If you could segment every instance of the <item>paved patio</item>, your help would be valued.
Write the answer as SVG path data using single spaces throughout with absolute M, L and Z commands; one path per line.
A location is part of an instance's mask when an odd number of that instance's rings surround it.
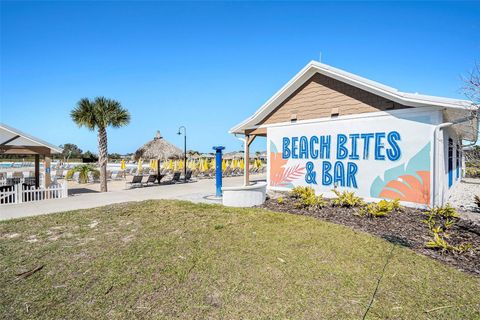
M 74 187 L 69 186 L 69 193 L 73 194 L 67 198 L 47 200 L 36 202 L 30 202 L 18 204 L 4 205 L 0 207 L 0 220 L 25 217 L 64 211 L 90 208 L 117 203 L 133 201 L 140 201 L 154 199 L 176 199 L 207 203 L 222 203 L 218 200 L 207 199 L 207 197 L 215 194 L 215 179 L 205 179 L 194 182 L 184 184 L 160 185 L 156 185 L 140 188 L 124 190 L 125 182 L 112 182 L 110 191 L 106 193 L 100 193 L 97 191 L 98 185 L 78 185 Z M 238 186 L 243 184 L 243 176 L 229 177 L 223 179 L 223 186 Z M 263 175 L 252 176 L 251 182 L 266 179 Z

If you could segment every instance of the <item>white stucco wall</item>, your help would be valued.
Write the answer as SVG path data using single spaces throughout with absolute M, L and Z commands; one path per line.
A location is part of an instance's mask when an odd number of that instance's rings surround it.
M 431 205 L 433 164 L 433 136 L 435 128 L 442 121 L 441 110 L 433 108 L 416 108 L 414 109 L 394 110 L 390 112 L 380 112 L 327 119 L 309 120 L 296 123 L 286 123 L 267 126 L 267 146 L 268 156 L 267 183 L 269 189 L 278 190 L 288 190 L 295 186 L 302 185 L 312 186 L 318 192 L 330 197 L 335 184 L 338 188 L 354 191 L 359 195 L 369 200 L 377 200 L 383 195 L 397 193 L 403 188 L 404 192 L 412 194 L 416 186 L 408 184 L 416 184 L 424 182 L 428 184 L 429 199 L 425 201 L 411 196 L 404 199 L 406 203 Z M 338 134 L 351 135 L 366 133 L 384 132 L 387 134 L 393 131 L 399 132 L 401 138 L 397 141 L 402 155 L 397 159 L 378 160 L 373 157 L 372 148 L 367 159 L 354 159 L 338 159 L 335 154 Z M 288 148 L 283 148 L 284 138 L 296 142 L 295 137 L 305 137 L 310 140 L 312 136 L 331 136 L 330 159 L 316 159 L 284 157 L 283 153 L 288 152 Z M 340 160 L 346 166 L 349 161 L 359 169 L 355 172 L 356 186 L 338 185 L 342 183 L 322 184 L 321 179 L 323 162 L 328 160 L 333 165 Z M 316 172 L 315 183 L 306 180 L 307 167 L 308 162 L 315 169 L 309 172 Z M 299 168 L 304 168 L 289 178 L 282 182 L 280 176 Z M 444 192 L 445 174 L 443 169 L 442 179 L 437 179 Z M 428 172 L 429 178 L 424 180 L 417 172 Z M 443 158 L 444 148 L 438 148 L 438 152 Z M 444 168 L 446 162 L 442 159 L 440 168 Z M 349 141 L 346 146 L 352 148 L 353 142 Z M 358 142 L 357 149 L 362 149 L 362 145 Z M 271 158 L 276 152 L 280 157 Z M 388 146 L 387 141 L 383 140 L 386 149 Z M 441 135 L 440 139 L 444 141 L 445 137 Z M 382 148 L 383 152 L 387 150 Z

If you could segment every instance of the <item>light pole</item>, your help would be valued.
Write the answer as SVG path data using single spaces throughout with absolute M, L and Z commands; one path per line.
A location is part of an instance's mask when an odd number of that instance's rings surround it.
M 187 140 L 186 131 L 186 127 L 184 126 L 180 126 L 177 133 L 179 135 L 181 135 L 181 130 L 183 127 L 184 139 L 184 182 L 187 182 L 187 174 L 186 176 L 187 168 L 187 163 L 186 144 L 186 138 Z

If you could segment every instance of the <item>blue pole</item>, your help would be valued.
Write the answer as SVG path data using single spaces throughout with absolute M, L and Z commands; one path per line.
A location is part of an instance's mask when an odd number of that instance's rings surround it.
M 222 195 L 222 151 L 226 148 L 222 146 L 214 146 L 212 149 L 216 151 L 216 197 L 221 197 Z

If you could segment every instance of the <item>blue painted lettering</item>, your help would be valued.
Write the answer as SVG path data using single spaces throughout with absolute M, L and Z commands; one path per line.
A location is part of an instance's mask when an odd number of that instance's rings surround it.
M 347 140 L 347 136 L 343 134 L 338 134 L 337 137 L 337 159 L 344 159 L 346 158 L 348 154 L 348 150 L 347 149 L 344 145 L 346 144 Z
M 375 133 L 375 160 L 385 160 L 385 156 L 382 152 L 382 151 L 385 147 L 383 142 L 382 141 L 385 137 L 385 132 L 377 132 L 379 133 Z

